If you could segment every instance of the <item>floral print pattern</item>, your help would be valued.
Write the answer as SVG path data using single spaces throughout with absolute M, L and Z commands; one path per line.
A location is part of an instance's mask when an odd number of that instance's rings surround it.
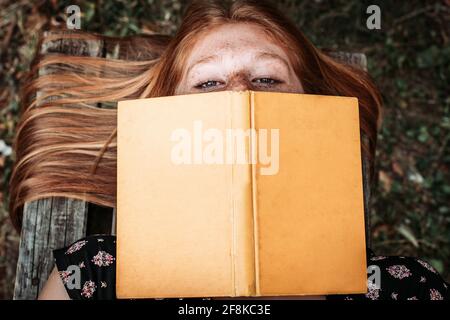
M 387 268 L 386 269 L 389 273 L 392 276 L 399 279 L 403 279 L 403 278 L 411 276 L 411 272 L 410 271 L 406 266 L 402 265 L 394 265 Z
M 368 291 L 366 295 L 364 295 L 368 298 L 372 300 L 376 300 L 379 298 L 380 290 L 375 284 L 375 283 L 371 281 L 367 281 Z
M 448 285 L 431 265 L 422 260 L 410 257 L 398 256 L 376 256 L 369 248 L 367 251 L 368 265 L 377 266 L 380 271 L 379 284 L 378 288 L 373 284 L 376 282 L 368 282 L 367 293 L 363 295 L 340 295 L 326 296 L 330 300 L 393 300 L 397 301 L 414 300 L 450 300 L 450 294 L 448 289 Z
M 115 291 L 116 269 L 115 259 L 116 247 L 116 236 L 98 235 L 82 239 L 65 248 L 54 250 L 55 261 L 61 278 L 71 299 L 78 300 L 111 300 L 116 299 Z M 377 256 L 368 248 L 367 253 L 367 265 L 378 267 L 380 273 L 380 282 L 376 284 L 372 279 L 367 281 L 367 292 L 363 294 L 343 295 L 328 295 L 327 300 L 450 300 L 448 286 L 433 267 L 423 260 L 408 257 L 384 256 Z M 68 284 L 71 274 L 69 266 L 80 266 L 81 280 L 81 288 L 70 288 Z
M 420 259 L 416 259 L 418 260 L 416 261 L 428 270 L 434 273 L 437 273 L 437 271 L 428 263 Z
M 81 293 L 82 296 L 86 298 L 91 298 L 93 295 L 95 291 L 97 286 L 96 285 L 93 281 L 89 280 L 84 283 Z
M 110 254 L 104 251 L 99 251 L 92 259 L 91 261 L 96 265 L 101 267 L 104 266 L 108 266 L 112 264 L 114 262 L 115 258 Z
M 443 300 L 443 297 L 439 291 L 435 289 L 430 289 L 430 300 Z
M 67 249 L 65 253 L 67 254 L 71 254 L 77 251 L 78 251 L 85 246 L 88 242 L 87 240 L 80 240 L 72 245 Z
M 378 261 L 383 260 L 387 258 L 386 256 L 376 256 L 369 259 L 372 261 Z
M 66 270 L 64 271 L 60 271 L 59 274 L 62 280 L 64 285 L 66 285 L 70 279 L 70 277 L 72 273 L 72 272 Z
M 114 236 L 103 235 L 99 236 L 91 236 L 80 240 L 65 248 L 58 249 L 53 251 L 56 265 L 63 283 L 70 298 L 74 300 L 94 300 L 101 299 L 110 300 L 115 299 L 115 252 Z M 81 278 L 79 287 L 69 286 L 71 273 L 69 267 L 78 266 Z

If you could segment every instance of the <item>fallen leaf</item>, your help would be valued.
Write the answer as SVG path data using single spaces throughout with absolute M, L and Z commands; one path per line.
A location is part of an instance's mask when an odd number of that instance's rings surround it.
M 417 240 L 417 239 L 410 228 L 405 225 L 401 224 L 400 227 L 397 228 L 397 231 L 409 241 L 412 243 L 414 247 L 418 248 L 419 247 L 419 243 Z
M 380 170 L 379 175 L 379 179 L 382 183 L 383 187 L 386 192 L 389 192 L 391 189 L 392 184 L 392 180 L 389 176 L 385 171 Z

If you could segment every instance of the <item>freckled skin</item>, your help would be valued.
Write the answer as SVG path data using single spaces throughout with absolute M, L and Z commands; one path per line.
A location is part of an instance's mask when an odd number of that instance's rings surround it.
M 253 86 L 249 78 L 250 77 L 248 73 L 244 71 L 239 71 L 241 72 L 236 72 L 228 76 L 227 82 L 225 88 L 225 90 L 245 90 L 246 88 L 251 89 L 252 85 Z M 242 89 L 239 88 L 242 87 Z
M 267 35 L 260 26 L 253 24 L 236 23 L 238 24 L 228 24 L 217 27 L 206 33 L 194 46 L 188 58 L 182 78 L 175 91 L 175 95 L 211 91 L 232 90 L 237 91 L 241 90 L 270 91 L 300 93 L 304 92 L 300 81 L 294 72 L 288 56 L 282 47 Z M 216 85 L 203 89 L 195 88 L 195 86 L 206 81 L 216 81 Z M 261 78 L 279 80 L 279 84 L 263 85 L 259 82 Z M 216 56 L 200 63 L 197 62 L 213 55 Z

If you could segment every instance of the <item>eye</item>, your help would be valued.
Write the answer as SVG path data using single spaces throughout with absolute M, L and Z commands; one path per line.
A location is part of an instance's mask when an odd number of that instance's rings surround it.
M 265 86 L 269 86 L 279 84 L 283 82 L 281 81 L 276 79 L 268 78 L 257 78 L 252 81 L 255 83 L 260 84 Z
M 208 81 L 201 83 L 195 86 L 193 86 L 197 89 L 207 89 L 218 86 L 222 83 L 221 82 L 213 80 L 208 80 Z

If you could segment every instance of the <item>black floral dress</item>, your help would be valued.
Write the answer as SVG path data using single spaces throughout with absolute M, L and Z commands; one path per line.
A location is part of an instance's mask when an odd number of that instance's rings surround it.
M 84 238 L 64 248 L 58 249 L 53 251 L 57 268 L 70 298 L 76 300 L 84 299 L 93 300 L 109 300 L 116 299 L 115 287 L 116 271 L 116 237 L 108 235 L 96 235 Z M 367 265 L 380 271 L 379 286 L 373 281 L 368 281 L 368 294 L 348 295 L 337 295 L 327 296 L 327 300 L 450 300 L 449 286 L 429 263 L 417 258 L 393 256 L 377 256 L 368 248 L 367 253 Z M 72 276 L 75 272 L 79 272 L 79 284 L 73 281 L 76 277 Z

